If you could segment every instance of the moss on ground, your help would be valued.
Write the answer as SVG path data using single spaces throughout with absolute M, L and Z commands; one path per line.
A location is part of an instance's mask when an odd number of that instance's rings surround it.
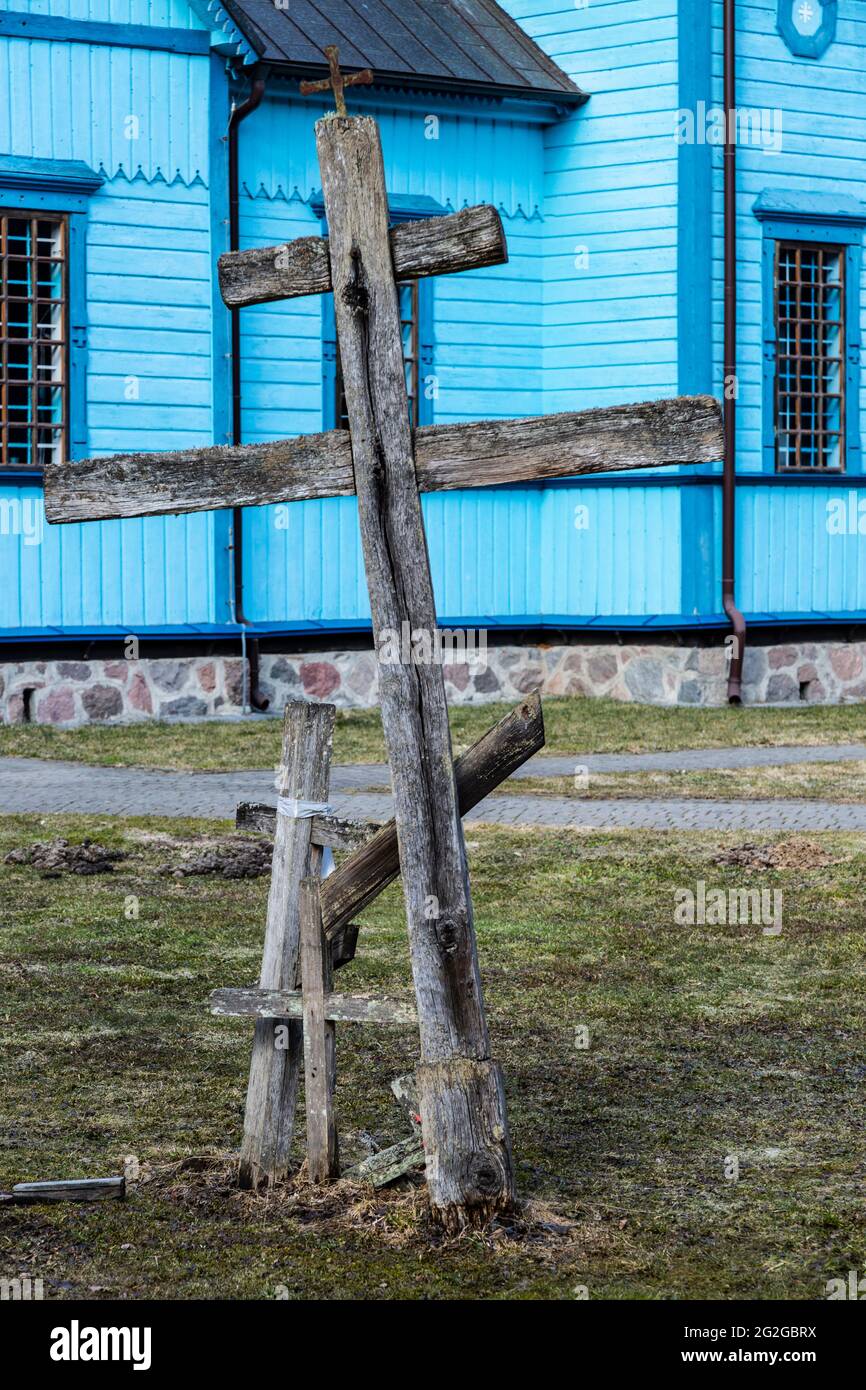
M 569 1298 L 584 1284 L 593 1298 L 817 1298 L 828 1279 L 866 1265 L 866 1041 L 864 1037 L 866 840 L 854 835 L 821 835 L 822 856 L 789 836 L 791 869 L 746 869 L 713 861 L 742 836 L 472 830 L 470 846 L 480 952 L 495 1052 L 504 1065 L 520 1190 L 541 1215 L 526 1228 L 437 1241 L 424 1223 L 422 1188 L 371 1196 L 345 1187 L 317 1199 L 302 1185 L 267 1200 L 236 1192 L 229 1158 L 239 1144 L 250 1040 L 247 1023 L 210 1017 L 205 1004 L 213 987 L 249 983 L 257 974 L 268 880 L 174 879 L 155 872 L 187 840 L 229 831 L 218 823 L 26 816 L 0 819 L 0 852 L 60 833 L 131 852 L 104 877 L 44 879 L 32 866 L 0 866 L 0 1006 L 3 1028 L 0 1181 L 117 1173 L 125 1155 L 136 1155 L 143 1175 L 125 1204 L 6 1209 L 0 1227 L 0 1274 L 42 1276 L 48 1297 Z M 361 1155 L 365 1132 L 384 1144 L 406 1133 L 387 1080 L 412 1065 L 417 1045 L 411 1030 L 343 1026 L 339 1031 L 338 1107 L 345 1158 Z M 676 926 L 673 891 L 702 879 L 712 886 L 782 888 L 784 933 L 768 938 L 755 926 Z M 407 996 L 411 990 L 399 885 L 393 885 L 365 916 L 359 954 L 342 983 Z M 729 1155 L 739 1162 L 739 1182 L 724 1178 Z M 588 1028 L 589 1048 L 575 1046 L 579 1026 Z

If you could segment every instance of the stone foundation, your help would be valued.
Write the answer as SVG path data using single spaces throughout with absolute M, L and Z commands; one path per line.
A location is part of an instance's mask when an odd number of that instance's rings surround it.
M 203 718 L 242 713 L 243 671 L 240 656 L 204 657 L 36 661 L 0 663 L 0 723 L 17 724 L 28 722 L 72 726 L 90 722 L 125 722 L 153 718 Z M 484 666 L 459 663 L 443 665 L 449 703 L 480 704 L 498 700 L 515 702 L 537 688 L 545 695 L 603 696 L 622 701 L 656 704 L 724 705 L 727 671 L 724 647 L 634 645 L 489 646 Z M 744 704 L 840 703 L 866 700 L 866 642 L 838 643 L 821 641 L 747 646 L 744 668 Z M 262 654 L 259 685 L 276 712 L 290 699 L 327 700 L 342 708 L 371 706 L 377 703 L 377 663 L 372 650 L 283 655 Z
M 215 656 L 204 658 L 141 659 L 137 661 L 97 659 L 41 662 L 0 663 L 0 722 L 9 724 L 34 723 L 72 726 L 94 722 L 126 722 L 154 718 L 189 718 L 213 716 L 225 712 L 241 713 L 243 669 L 240 657 Z

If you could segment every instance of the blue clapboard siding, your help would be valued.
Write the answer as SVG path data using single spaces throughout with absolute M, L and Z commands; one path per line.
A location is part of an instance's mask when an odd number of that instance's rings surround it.
M 479 116 L 470 105 L 439 99 L 435 106 L 399 111 L 378 107 L 389 192 L 432 197 L 449 209 L 489 200 L 502 210 L 510 254 L 507 266 L 433 281 L 434 364 L 439 394 L 433 409 L 436 422 L 542 412 L 543 224 L 536 205 L 541 196 L 543 128 Z M 367 622 L 369 611 L 354 500 L 331 500 L 246 511 L 244 521 L 244 585 L 246 614 L 255 622 Z M 521 542 L 538 528 L 539 495 L 511 492 L 492 497 L 474 494 L 425 499 L 438 604 L 443 615 L 537 613 L 540 582 L 536 547 Z M 323 423 L 322 300 L 317 298 L 252 308 L 242 312 L 244 441 L 251 442 L 320 429 Z M 243 187 L 240 225 L 242 246 L 273 244 L 321 230 L 307 200 L 320 184 L 310 107 L 293 102 L 278 90 L 241 128 L 240 164 Z M 438 139 L 425 139 L 430 114 L 438 115 Z
M 362 93 L 353 97 L 354 108 L 367 111 L 379 121 L 389 189 L 394 194 L 431 196 L 456 208 L 488 200 L 509 214 L 530 216 L 540 208 L 544 192 L 541 157 L 545 128 L 531 122 L 529 111 L 524 121 L 498 115 L 494 105 L 441 96 L 396 96 L 393 105 L 374 104 Z M 298 194 L 304 200 L 322 187 L 315 146 L 314 121 L 326 107 L 292 99 L 297 87 L 275 78 L 269 83 L 267 98 L 241 129 L 242 178 L 251 194 L 263 191 L 269 197 Z M 427 117 L 438 119 L 436 127 Z
M 782 149 L 769 155 L 746 143 L 738 149 L 738 192 L 740 384 L 738 439 L 738 469 L 761 472 L 762 406 L 762 314 L 761 255 L 762 229 L 752 210 L 756 197 L 765 189 L 848 195 L 866 202 L 866 166 L 863 159 L 863 143 L 866 138 L 866 7 L 856 3 L 840 3 L 836 40 L 820 60 L 794 57 L 776 30 L 777 0 L 750 0 L 748 7 L 738 6 L 738 104 L 742 107 L 772 107 L 782 114 Z M 723 231 L 721 202 L 722 152 L 712 149 L 718 195 L 715 201 L 713 227 L 714 287 L 714 345 L 717 374 L 721 380 L 722 344 Z M 722 4 L 713 0 L 713 101 L 722 101 Z M 818 542 L 813 563 L 820 567 L 829 561 L 823 541 Z M 861 283 L 862 325 L 866 334 L 866 276 Z M 860 413 L 866 410 L 866 378 L 861 379 Z M 804 494 L 801 500 L 807 516 L 811 505 Z M 860 608 L 866 606 L 866 595 L 861 595 Z
M 93 453 L 168 449 L 211 442 L 211 385 L 210 232 L 206 190 L 120 180 L 104 185 L 91 204 L 88 244 L 89 362 L 87 412 L 89 447 Z M 226 518 L 221 513 L 44 528 L 42 546 L 27 545 L 26 537 L 8 528 L 0 536 L 4 583 L 0 587 L 0 628 L 55 626 L 96 628 L 121 624 L 131 631 L 177 623 L 224 622 L 228 619 L 228 574 Z M 27 497 L 32 491 L 6 487 L 0 498 Z M 137 388 L 138 400 L 126 399 L 127 392 Z
M 860 534 L 838 535 L 828 533 L 828 504 L 832 499 L 848 501 L 848 489 L 827 486 L 805 489 L 756 485 L 740 488 L 737 501 L 739 599 L 747 611 L 759 613 L 835 613 L 862 611 L 866 605 L 866 537 Z M 866 492 L 858 488 L 856 499 L 866 498 Z
M 82 628 L 91 631 L 100 627 L 121 626 L 131 633 L 139 633 L 148 627 L 226 620 L 218 602 L 216 579 L 221 563 L 214 519 L 207 515 L 50 527 L 44 524 L 42 544 L 29 544 L 23 525 L 17 525 L 7 506 L 35 505 L 41 501 L 41 489 L 4 487 L 0 489 L 0 568 L 4 577 L 0 589 L 0 629 L 37 628 Z
M 88 416 L 89 447 L 92 453 L 170 449 L 212 442 L 211 252 L 208 192 L 200 183 L 188 188 L 119 180 L 94 200 L 90 220 L 88 265 L 89 331 Z M 105 569 L 104 622 L 148 625 L 228 621 L 227 518 L 218 514 L 109 523 L 81 528 Z M 81 583 L 82 613 L 75 626 L 99 622 L 99 589 Z M 130 376 L 136 379 L 139 400 L 125 399 Z M 83 569 L 92 565 L 88 549 L 80 561 Z
M 537 615 L 540 610 L 541 568 L 537 562 L 542 540 L 539 495 L 526 489 L 496 494 L 479 491 L 425 496 L 422 501 L 438 610 L 442 618 L 506 621 L 509 615 Z M 265 570 L 257 580 L 252 559 L 245 577 L 258 602 L 256 619 L 296 624 L 329 622 L 350 626 L 369 621 L 369 606 L 358 536 L 357 510 L 354 499 L 330 499 L 282 508 L 259 509 L 247 515 L 246 546 L 265 561 Z
M 549 412 L 676 394 L 677 151 L 670 132 L 677 104 L 677 0 L 595 0 L 584 9 L 562 0 L 509 0 L 505 8 L 592 97 L 587 105 L 546 131 L 544 220 L 545 291 L 544 406 Z
M 206 27 L 196 12 L 196 8 L 206 11 L 206 0 L 197 8 L 183 0 L 9 0 L 3 7 L 16 12 L 87 21 L 186 29 L 200 29 Z
M 241 312 L 243 437 L 247 444 L 322 429 L 322 311 L 319 297 L 306 297 L 248 308 Z M 302 236 L 319 235 L 322 229 L 307 204 L 297 198 L 250 196 L 243 192 L 240 213 L 241 248 L 280 244 Z M 253 124 L 252 117 L 242 128 L 242 150 Z
M 188 55 L 112 46 L 0 38 L 0 150 L 35 158 L 78 159 L 113 176 L 119 169 L 131 177 L 140 172 L 146 178 L 181 179 L 186 183 L 207 175 L 209 58 L 202 55 Z
M 680 614 L 680 551 L 694 539 L 682 533 L 679 490 L 649 486 L 635 489 L 583 488 L 478 490 L 425 496 L 422 500 L 438 611 L 443 620 L 501 623 L 522 619 L 531 623 L 551 617 L 615 615 L 636 620 L 649 614 Z M 247 512 L 246 542 L 264 566 L 257 585 L 251 558 L 248 579 L 261 604 L 258 621 L 351 624 L 369 621 L 369 608 L 358 541 L 356 507 L 353 499 L 338 499 Z M 613 532 L 629 535 L 631 543 L 613 565 L 608 563 Z M 575 507 L 587 507 L 586 527 L 575 527 Z M 712 517 L 712 489 L 706 490 Z
M 501 210 L 509 245 L 509 265 L 432 282 L 436 422 L 552 412 L 722 387 L 722 153 L 682 150 L 674 140 L 676 111 L 686 103 L 721 101 L 721 0 L 709 0 L 706 21 L 698 23 L 691 0 L 504 0 L 507 10 L 592 97 L 584 107 L 552 123 L 531 106 L 398 92 L 386 98 L 359 90 L 352 101 L 380 121 L 389 189 L 396 194 L 432 197 L 448 209 L 488 200 Z M 107 177 L 89 205 L 87 447 L 95 454 L 223 442 L 230 413 L 224 311 L 214 311 L 213 262 L 226 243 L 225 142 L 229 81 L 221 58 L 107 42 L 88 43 L 0 37 L 0 149 L 27 157 L 83 160 Z M 672 486 L 667 478 L 443 494 L 423 498 L 438 607 L 443 619 L 508 624 L 720 620 L 721 492 L 714 484 Z M 785 134 L 780 155 L 740 147 L 740 419 L 738 469 L 754 481 L 762 468 L 762 230 L 751 207 L 763 189 L 805 190 L 866 200 L 866 8 L 857 0 L 840 0 L 838 40 L 819 61 L 794 58 L 776 32 L 776 0 L 750 0 L 738 6 L 739 106 L 779 105 Z M 0 481 L 0 628 L 147 628 L 230 621 L 227 514 L 47 528 L 40 547 L 9 526 L 6 503 L 39 495 Z M 794 485 L 769 478 L 738 489 L 738 600 L 746 613 L 785 617 L 866 613 L 866 545 L 860 536 L 830 536 L 826 522 L 833 486 Z M 363 624 L 369 612 L 353 499 L 246 510 L 244 521 L 244 607 L 254 622 L 277 627 Z M 263 105 L 240 127 L 241 244 L 267 246 L 320 231 L 309 201 L 320 185 L 313 131 L 316 108 L 298 100 L 295 86 L 273 76 Z M 323 426 L 322 300 L 313 298 L 243 310 L 243 437 L 250 443 L 317 430 Z M 237 51 L 229 17 L 209 0 L 13 0 L 12 10 L 70 21 L 135 26 L 136 45 L 147 28 L 209 34 L 220 53 Z
M 624 330 L 616 320 L 623 303 L 604 300 L 615 262 L 600 264 L 601 278 L 577 280 L 566 311 L 561 279 L 550 282 L 549 220 L 538 215 L 535 192 L 545 161 L 545 131 L 510 123 L 507 144 L 494 123 L 458 113 L 440 115 L 439 141 L 424 141 L 423 111 L 397 115 L 379 110 L 388 183 L 391 192 L 426 194 L 453 208 L 470 201 L 494 201 L 503 210 L 510 255 L 508 266 L 434 282 L 434 372 L 440 384 L 434 419 L 444 421 L 516 415 L 672 393 L 670 371 L 676 372 L 675 306 L 671 298 L 670 318 Z M 546 616 L 681 613 L 679 496 L 674 490 L 503 489 L 423 499 L 438 610 L 446 618 L 541 621 Z M 353 501 L 343 499 L 245 513 L 244 583 L 248 616 L 260 622 L 364 622 L 370 617 Z M 320 427 L 307 413 L 321 396 L 320 307 L 313 300 L 244 311 L 244 439 L 255 440 Z M 241 221 L 243 245 L 268 244 L 317 230 L 305 201 L 318 177 L 308 113 L 288 118 L 286 102 L 267 102 L 241 130 L 242 172 L 247 191 Z M 572 356 L 545 346 L 545 318 L 561 323 L 575 312 L 599 334 L 571 331 Z M 561 368 L 575 384 L 568 398 L 544 391 L 548 371 L 562 360 L 581 364 Z M 615 356 L 627 367 L 620 389 L 598 384 Z M 636 232 L 618 233 L 626 265 L 635 263 Z M 655 331 L 660 347 L 648 365 L 638 339 Z M 589 527 L 577 532 L 573 509 L 579 501 L 589 508 Z M 624 567 L 616 557 L 621 544 L 630 558 Z M 473 149 L 470 179 L 464 173 L 468 149 Z M 648 298 L 657 280 L 643 286 Z
M 554 614 L 615 614 L 636 617 L 649 613 L 680 613 L 680 501 L 677 489 L 647 487 L 620 489 L 602 487 L 553 489 L 542 492 L 541 505 L 542 603 L 542 611 Z M 587 507 L 586 529 L 575 528 L 575 505 Z
M 89 201 L 87 241 L 87 448 L 92 454 L 166 449 L 213 442 L 215 412 L 212 294 L 214 248 L 208 183 L 210 158 L 208 112 L 211 58 L 95 44 L 0 38 L 0 148 L 35 159 L 80 159 L 106 173 L 105 182 Z M 45 527 L 41 545 L 28 544 L 8 507 L 39 496 L 33 488 L 1 484 L 0 510 L 7 524 L 0 528 L 0 628 L 98 628 L 120 625 L 132 632 L 174 624 L 227 622 L 229 578 L 225 514 Z M 33 13 L 115 22 L 198 27 L 199 21 L 180 0 L 154 5 L 95 5 L 89 10 L 33 7 Z M 138 139 L 125 139 L 127 116 L 139 117 Z
M 108 183 L 92 201 L 89 223 L 87 280 L 89 315 L 88 392 L 88 435 L 91 452 L 156 450 L 208 442 L 211 428 L 211 280 L 208 193 L 201 185 L 187 188 L 118 179 Z
M 762 439 L 768 425 L 762 416 L 763 318 L 768 309 L 763 301 L 761 275 L 762 229 L 752 210 L 756 199 L 764 189 L 811 192 L 866 200 L 866 167 L 861 156 L 866 129 L 866 8 L 854 3 L 839 3 L 837 39 L 819 60 L 792 56 L 776 28 L 777 0 L 751 0 L 748 6 L 738 6 L 738 106 L 775 108 L 781 115 L 782 141 L 779 153 L 766 154 L 752 145 L 742 143 L 738 151 L 739 347 L 738 471 L 755 474 L 762 472 Z M 737 596 L 743 610 L 759 613 L 862 613 L 866 608 L 866 548 L 863 537 L 827 535 L 826 501 L 839 493 L 822 488 L 780 486 L 769 482 L 766 487 L 741 487 L 738 501 Z M 722 372 L 723 250 L 721 195 L 721 152 L 714 147 L 713 285 L 714 353 L 718 380 Z M 722 101 L 722 4 L 713 0 L 713 101 Z M 866 412 L 866 380 L 861 376 L 860 401 L 849 403 L 849 410 Z M 861 333 L 866 333 L 866 280 L 861 280 Z

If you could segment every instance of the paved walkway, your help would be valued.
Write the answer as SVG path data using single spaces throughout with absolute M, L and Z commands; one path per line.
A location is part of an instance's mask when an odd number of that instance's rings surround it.
M 806 763 L 827 763 L 866 759 L 866 744 L 837 744 L 839 745 L 718 748 L 635 754 L 577 754 L 567 757 L 542 755 L 531 760 L 514 773 L 513 777 L 572 775 L 576 766 L 586 767 L 589 772 L 622 772 L 733 769 Z
M 95 766 L 49 760 L 0 758 L 0 813 L 53 812 L 231 818 L 239 800 L 274 802 L 273 775 L 269 771 L 182 773 Z M 467 816 L 467 821 L 513 825 L 738 830 L 866 830 L 866 805 L 803 800 L 593 799 L 504 794 L 490 797 Z M 572 775 L 577 766 L 593 771 L 624 771 L 729 768 L 866 759 L 866 745 L 702 750 L 630 755 L 584 755 L 532 758 L 516 776 Z M 337 812 L 363 819 L 386 819 L 392 812 L 387 765 L 336 766 L 332 773 L 331 802 Z
M 866 760 L 866 744 L 841 744 L 824 746 L 798 746 L 723 748 L 635 754 L 578 754 L 567 756 L 541 755 L 530 760 L 512 774 L 513 778 L 572 776 L 577 768 L 585 768 L 588 772 L 605 773 L 652 771 L 734 770 L 743 768 Z M 337 766 L 332 771 L 332 785 L 335 790 L 391 786 L 388 764 L 376 763 Z

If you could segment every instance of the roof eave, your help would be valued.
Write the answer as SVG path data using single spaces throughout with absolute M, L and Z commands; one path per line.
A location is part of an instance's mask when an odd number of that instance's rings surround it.
M 576 87 L 566 88 L 520 87 L 516 85 L 433 76 L 423 76 L 411 73 L 389 73 L 374 70 L 374 87 L 502 100 L 509 99 L 555 107 L 564 111 L 574 109 L 588 102 L 590 94 Z M 268 65 L 273 74 L 289 78 L 316 80 L 329 74 L 327 66 L 314 64 L 268 59 Z M 348 74 L 357 69 L 347 67 L 343 70 Z

